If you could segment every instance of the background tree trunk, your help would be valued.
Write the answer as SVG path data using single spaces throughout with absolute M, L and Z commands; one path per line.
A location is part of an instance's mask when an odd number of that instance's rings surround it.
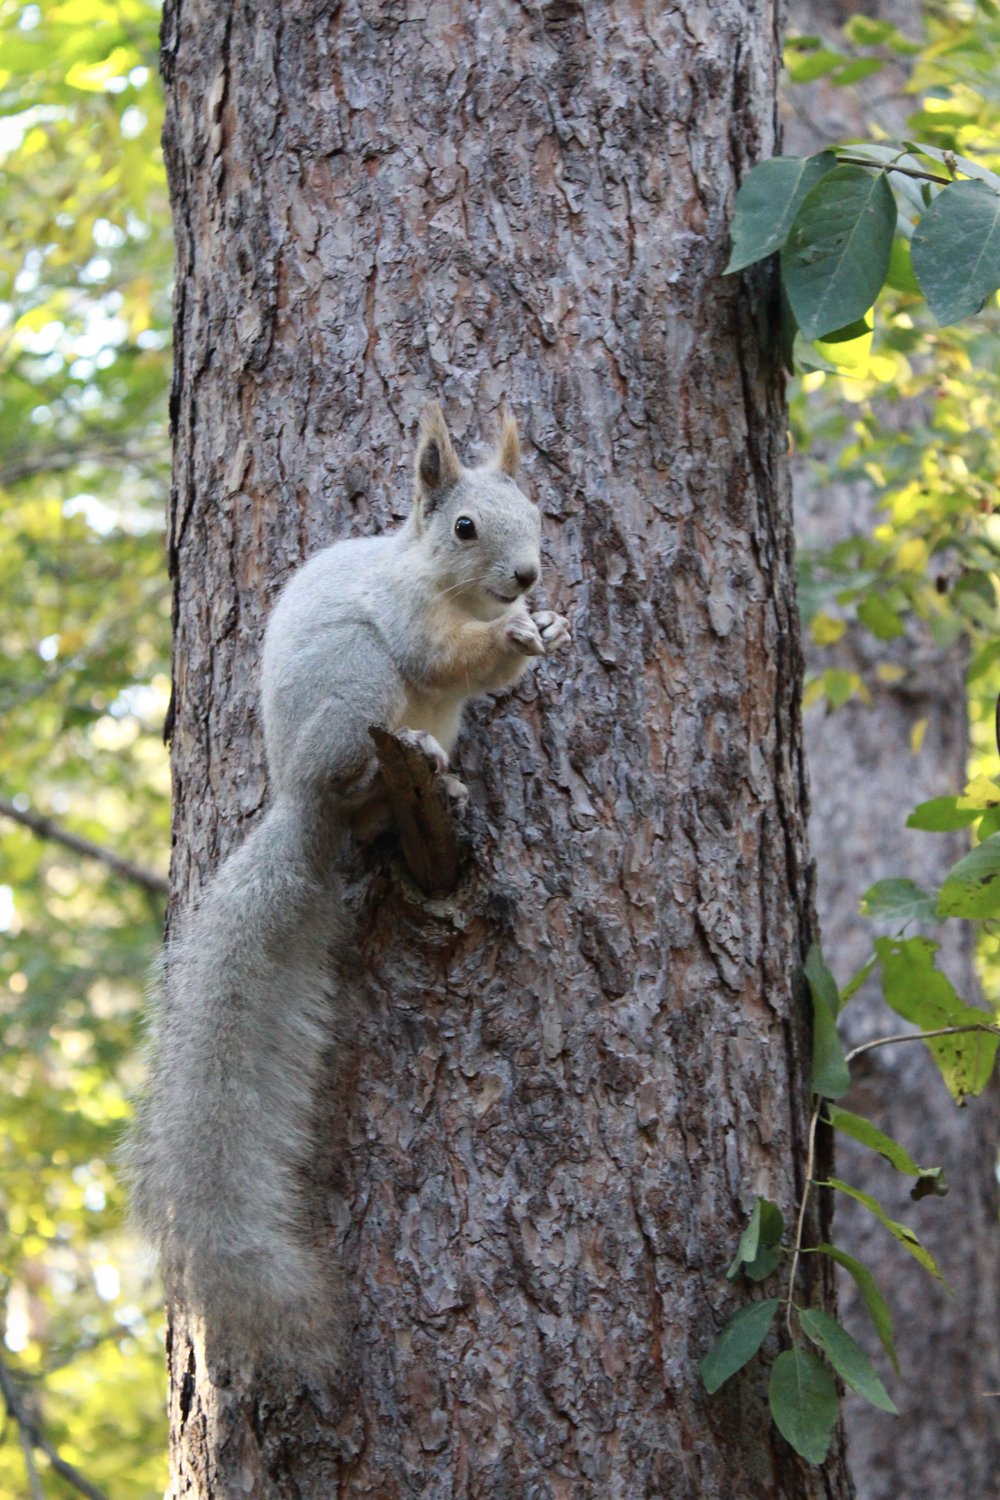
M 767 314 L 720 277 L 736 177 L 773 147 L 778 28 L 773 8 L 723 0 L 676 9 L 545 5 L 257 3 L 238 7 L 172 0 L 164 14 L 168 157 L 178 233 L 176 460 L 170 543 L 176 590 L 176 893 L 186 898 L 259 813 L 265 791 L 255 700 L 256 660 L 266 608 L 293 565 L 331 537 L 390 524 L 407 509 L 413 420 L 427 395 L 441 396 L 465 455 L 506 393 L 526 429 L 527 479 L 543 506 L 549 602 L 576 619 L 576 654 L 541 667 L 511 698 L 475 713 L 459 753 L 481 828 L 474 870 L 454 899 L 431 909 L 408 893 L 390 860 L 359 884 L 359 936 L 339 979 L 356 999 L 357 1026 L 321 1107 L 316 1198 L 357 1295 L 357 1323 L 349 1372 L 336 1392 L 210 1383 L 177 1317 L 171 1341 L 174 1494 L 281 1496 L 840 1497 L 851 1492 L 837 1443 L 823 1472 L 805 1468 L 770 1428 L 759 1368 L 706 1399 L 695 1365 L 742 1296 L 722 1278 L 757 1191 L 792 1209 L 803 1167 L 806 1005 L 792 980 L 811 931 L 798 694 L 800 670 L 780 383 L 767 343 Z
M 846 1406 L 849 1453 L 860 1500 L 925 1500 L 929 1496 L 995 1494 L 1000 1466 L 1000 1378 L 1000 1235 L 996 1178 L 998 1086 L 958 1111 L 924 1047 L 915 1045 L 874 1051 L 856 1067 L 857 1085 L 843 1102 L 907 1145 L 919 1163 L 944 1166 L 951 1187 L 949 1198 L 910 1202 L 908 1183 L 874 1155 L 845 1137 L 837 1138 L 838 1175 L 882 1201 L 890 1215 L 912 1225 L 940 1264 L 954 1295 L 927 1277 L 859 1204 L 838 1202 L 835 1240 L 872 1269 L 894 1311 L 902 1379 L 891 1386 L 901 1414 L 895 1421 L 850 1394 Z M 917 624 L 891 649 L 854 627 L 834 651 L 806 647 L 811 670 L 836 665 L 862 672 L 874 695 L 871 707 L 853 701 L 830 716 L 819 708 L 806 715 L 806 742 L 812 792 L 810 835 L 817 866 L 820 922 L 825 953 L 841 984 L 868 959 L 877 927 L 857 914 L 861 894 L 878 879 L 905 875 L 932 890 L 969 845 L 965 835 L 931 835 L 905 829 L 905 819 L 917 802 L 960 789 L 966 778 L 968 730 L 963 652 L 936 646 Z M 819 84 L 792 89 L 786 148 L 799 153 L 815 152 L 833 140 L 858 138 L 873 115 L 888 134 L 902 137 L 914 99 L 903 94 L 905 64 L 880 73 L 869 85 L 879 102 L 869 112 L 864 91 Z M 817 487 L 803 464 L 794 477 L 800 539 L 808 547 L 828 547 L 875 524 L 877 497 L 842 485 Z M 940 963 L 964 998 L 977 999 L 973 924 L 950 922 L 933 934 L 942 941 Z M 900 1028 L 871 984 L 853 1001 L 843 1020 L 851 1045 Z M 790 30 L 835 37 L 856 4 L 795 3 L 790 6 Z M 844 1320 L 876 1363 L 882 1359 L 877 1337 L 849 1276 L 841 1285 Z M 865 9 L 916 37 L 921 19 L 906 0 L 883 0 Z M 906 674 L 896 685 L 877 681 L 873 667 L 889 653 Z M 921 423 L 924 414 L 898 402 L 884 419 L 900 426 Z M 927 727 L 918 753 L 913 753 L 911 734 L 923 720 Z

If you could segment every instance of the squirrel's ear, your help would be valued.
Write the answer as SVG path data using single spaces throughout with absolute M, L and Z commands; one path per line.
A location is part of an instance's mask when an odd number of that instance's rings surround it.
M 421 415 L 419 436 L 415 459 L 416 496 L 426 512 L 432 511 L 461 476 L 461 466 L 455 453 L 440 405 L 434 401 L 426 406 Z
M 500 430 L 495 453 L 495 466 L 502 472 L 512 478 L 516 477 L 520 460 L 520 442 L 516 420 L 504 405 L 500 414 Z

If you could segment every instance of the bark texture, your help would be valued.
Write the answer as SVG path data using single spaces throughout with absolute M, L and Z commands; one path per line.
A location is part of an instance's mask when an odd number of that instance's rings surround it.
M 356 884 L 357 939 L 334 976 L 354 1015 L 317 1118 L 316 1206 L 357 1297 L 352 1359 L 338 1390 L 302 1391 L 272 1382 L 211 1384 L 177 1315 L 171 1339 L 173 1495 L 503 1497 L 840 1497 L 850 1494 L 838 1443 L 823 1471 L 806 1469 L 770 1427 L 759 1368 L 707 1399 L 695 1365 L 742 1296 L 722 1278 L 757 1191 L 792 1208 L 803 1158 L 806 1011 L 792 979 L 810 930 L 791 523 L 782 470 L 784 419 L 763 307 L 720 278 L 736 180 L 775 144 L 776 16 L 768 4 L 474 6 L 469 0 L 368 4 L 170 2 L 164 20 L 168 158 L 178 229 L 176 460 L 170 539 L 177 602 L 175 892 L 185 898 L 260 812 L 266 792 L 255 706 L 255 665 L 266 608 L 293 565 L 330 538 L 395 522 L 407 508 L 412 427 L 423 400 L 440 396 L 466 456 L 506 395 L 523 423 L 528 481 L 543 508 L 549 603 L 575 619 L 575 654 L 543 664 L 511 697 L 475 712 L 459 751 L 479 830 L 475 860 L 457 894 L 442 903 L 419 900 L 390 854 L 377 852 Z
M 962 1111 L 956 1108 L 926 1050 L 917 1044 L 875 1051 L 856 1065 L 857 1087 L 841 1102 L 904 1143 L 920 1163 L 943 1165 L 952 1189 L 947 1200 L 909 1201 L 908 1182 L 846 1136 L 837 1139 L 838 1175 L 881 1200 L 891 1216 L 912 1226 L 940 1263 L 953 1295 L 927 1277 L 861 1206 L 841 1199 L 836 1212 L 835 1241 L 871 1267 L 894 1312 L 902 1379 L 884 1370 L 901 1413 L 893 1420 L 849 1394 L 845 1410 L 850 1458 L 860 1500 L 925 1500 L 926 1496 L 997 1495 L 1000 1472 L 1000 1384 L 1000 1230 L 995 1169 L 1000 1132 L 997 1085 Z M 805 717 L 812 796 L 811 841 L 817 864 L 819 913 L 825 953 L 842 983 L 868 959 L 876 927 L 858 916 L 859 897 L 877 879 L 905 875 L 933 889 L 969 845 L 964 835 L 931 835 L 905 829 L 905 818 L 917 802 L 955 791 L 965 782 L 968 745 L 964 664 L 961 650 L 941 650 L 916 626 L 892 647 L 892 660 L 906 672 L 894 686 L 878 682 L 873 669 L 888 649 L 858 628 L 832 652 L 806 648 L 810 670 L 837 664 L 863 673 L 874 694 L 871 706 L 852 703 L 830 716 L 817 709 Z M 913 99 L 904 95 L 905 67 L 877 74 L 865 92 L 819 84 L 792 89 L 786 149 L 807 154 L 837 139 L 857 138 L 873 118 L 889 135 L 902 136 Z M 840 485 L 818 489 L 802 466 L 794 478 L 800 538 L 807 547 L 826 547 L 869 528 L 877 520 L 877 497 Z M 939 962 L 963 998 L 977 1000 L 972 924 L 949 923 L 932 934 L 943 942 Z M 869 985 L 844 1014 L 850 1045 L 903 1028 Z M 832 36 L 857 6 L 795 2 L 790 7 L 790 30 Z M 844 1274 L 841 1290 L 843 1319 L 877 1364 L 886 1362 L 854 1283 Z M 918 36 L 921 19 L 907 0 L 881 0 L 864 11 Z M 924 419 L 921 410 L 896 406 L 884 420 L 911 427 Z M 927 728 L 916 754 L 910 736 L 923 723 Z

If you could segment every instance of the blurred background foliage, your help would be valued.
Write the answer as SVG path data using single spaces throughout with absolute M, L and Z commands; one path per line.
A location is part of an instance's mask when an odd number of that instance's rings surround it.
M 145 975 L 159 938 L 169 846 L 168 769 L 160 732 L 168 699 L 169 603 L 161 540 L 168 472 L 170 225 L 159 139 L 162 111 L 156 68 L 158 5 L 143 0 L 0 1 L 0 596 L 4 600 L 0 698 L 0 1028 L 2 1379 L 7 1416 L 0 1444 L 0 1499 L 102 1492 L 113 1500 L 157 1494 L 165 1479 L 160 1293 L 126 1233 L 113 1155 L 137 1072 L 138 1018 Z M 881 301 L 868 371 L 856 379 L 820 369 L 795 378 L 790 389 L 793 441 L 825 483 L 864 482 L 881 501 L 876 527 L 802 561 L 802 608 L 814 640 L 833 643 L 858 619 L 878 646 L 873 672 L 899 673 L 898 644 L 917 617 L 941 639 L 968 638 L 970 710 L 979 758 L 993 770 L 992 717 L 1000 670 L 995 611 L 1000 538 L 993 485 L 1000 466 L 1000 320 L 994 300 L 973 322 L 938 330 L 908 278 L 904 248 L 891 295 Z M 909 35 L 855 16 L 837 50 L 800 37 L 788 49 L 790 87 L 825 77 L 866 97 L 886 65 L 906 59 L 915 138 L 1000 167 L 1000 8 L 985 0 L 915 7 Z M 867 692 L 864 674 L 830 667 L 807 685 L 807 697 L 835 706 Z M 138 880 L 24 824 L 36 815 L 140 867 Z
M 872 497 L 877 519 L 831 547 L 799 546 L 799 604 L 804 626 L 817 646 L 835 648 L 851 626 L 861 626 L 868 637 L 865 667 L 838 661 L 808 678 L 803 701 L 834 710 L 853 699 L 870 702 L 875 678 L 901 684 L 911 669 L 919 671 L 921 638 L 965 650 L 971 749 L 969 776 L 997 781 L 997 701 L 1000 690 L 1000 637 L 997 627 L 1000 540 L 996 482 L 1000 469 L 1000 310 L 994 295 L 974 318 L 943 328 L 936 325 L 909 266 L 909 239 L 921 210 L 920 187 L 895 181 L 899 220 L 888 284 L 874 310 L 875 334 L 860 372 L 815 369 L 795 376 L 788 389 L 791 440 L 817 489 L 841 484 Z M 866 141 L 887 141 L 877 122 L 879 95 L 895 89 L 901 63 L 905 62 L 905 94 L 912 100 L 906 138 L 1000 171 L 1000 9 L 995 0 L 924 0 L 905 36 L 889 22 L 854 16 L 843 26 L 843 44 L 835 50 L 816 37 L 790 37 L 786 46 L 786 96 L 794 109 L 796 86 L 826 79 L 832 87 L 856 86 L 862 102 L 874 100 Z M 993 1009 L 1000 1005 L 1000 936 L 990 922 L 977 935 L 984 999 Z M 917 755 L 926 723 L 916 723 L 911 748 Z
M 169 853 L 168 770 L 161 730 L 168 696 L 170 606 L 161 543 L 169 458 L 166 414 L 172 249 L 160 138 L 162 106 L 157 69 L 158 5 L 142 0 L 76 0 L 23 4 L 0 0 L 0 596 L 3 600 L 0 795 L 12 813 L 37 813 L 163 879 Z M 0 815 L 0 1128 L 2 1159 L 0 1266 L 5 1313 L 5 1391 L 22 1417 L 7 1415 L 0 1452 L 0 1496 L 73 1495 L 80 1489 L 53 1468 L 51 1453 L 116 1500 L 161 1493 L 165 1479 L 161 1318 L 158 1289 L 123 1231 L 122 1193 L 112 1160 L 133 1085 L 142 990 L 161 927 L 163 902 L 153 878 L 146 886 Z M 31 1450 L 26 1423 L 49 1445 Z
M 875 527 L 820 553 L 800 556 L 800 609 L 816 645 L 834 645 L 855 620 L 885 645 L 904 636 L 907 616 L 920 618 L 942 646 L 965 635 L 971 647 L 969 674 L 977 747 L 995 755 L 992 728 L 1000 648 L 996 625 L 1000 532 L 996 511 L 996 477 L 1000 470 L 1000 319 L 994 296 L 973 320 L 937 328 L 909 268 L 909 237 L 920 210 L 920 187 L 895 181 L 900 207 L 899 234 L 888 285 L 875 310 L 875 339 L 860 379 L 818 369 L 796 377 L 789 390 L 793 442 L 815 465 L 815 483 L 858 485 L 876 496 L 882 512 Z M 855 16 L 844 28 L 844 51 L 835 52 L 809 37 L 790 39 L 787 55 L 792 85 L 826 76 L 835 87 L 855 78 L 854 65 L 866 63 L 864 88 L 875 90 L 880 69 L 909 58 L 907 92 L 915 97 L 908 138 L 969 157 L 996 171 L 1000 165 L 1000 8 L 991 0 L 977 3 L 927 4 L 913 22 L 919 49 L 889 24 Z M 807 685 L 806 704 L 825 698 L 831 709 L 868 691 L 863 676 L 830 669 Z M 866 139 L 886 139 L 874 126 Z M 896 670 L 888 659 L 881 670 Z

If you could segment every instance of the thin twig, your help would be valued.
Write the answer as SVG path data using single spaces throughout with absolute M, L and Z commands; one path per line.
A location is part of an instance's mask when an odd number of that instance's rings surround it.
M 0 797 L 0 814 L 28 828 L 43 838 L 59 843 L 84 857 L 97 860 L 119 875 L 139 885 L 154 895 L 163 896 L 168 893 L 168 883 L 164 877 L 121 856 L 86 838 L 68 831 L 51 819 L 40 814 L 21 810 L 6 798 Z
M 858 1056 L 877 1048 L 896 1043 L 928 1039 L 943 1036 L 967 1033 L 983 1032 L 1000 1036 L 1000 1025 L 983 1022 L 887 1036 L 859 1045 L 846 1054 L 845 1061 L 849 1063 Z
M 29 1410 L 22 1399 L 12 1372 L 4 1361 L 0 1358 L 0 1389 L 9 1415 L 16 1424 L 23 1441 L 27 1441 L 31 1448 L 44 1454 L 54 1471 L 90 1500 L 108 1500 L 107 1494 L 88 1480 L 77 1468 L 62 1457 L 41 1431 L 37 1420 Z
M 35 1460 L 34 1450 L 29 1437 L 22 1426 L 18 1426 L 18 1433 L 32 1500 L 45 1500 L 44 1492 L 41 1480 Z
M 895 162 L 884 162 L 873 158 L 838 155 L 838 164 L 857 165 L 895 172 L 909 177 L 937 183 L 948 186 L 954 179 L 922 170 L 905 167 Z
M 794 1285 L 801 1253 L 805 1219 L 815 1164 L 815 1147 L 817 1127 L 823 1100 L 817 1095 L 809 1122 L 807 1154 L 804 1185 L 799 1210 L 788 1283 L 786 1319 L 786 1325 L 790 1335 L 792 1318 Z
M 117 445 L 109 442 L 103 449 L 99 445 L 35 454 L 13 459 L 0 468 L 0 487 L 6 488 L 39 474 L 57 473 L 88 465 L 110 465 L 123 462 L 142 465 L 157 463 L 165 458 L 162 444 L 143 448 L 130 441 Z
M 825 1099 L 817 1095 L 810 1119 L 805 1180 L 798 1215 L 786 1297 L 786 1324 L 791 1333 L 794 1286 L 800 1257 L 803 1252 L 803 1238 L 805 1219 L 815 1164 L 815 1146 L 817 1126 Z M 958 1034 L 982 1032 L 1000 1036 L 1000 1026 L 985 1022 L 882 1037 L 860 1045 L 846 1054 L 845 1062 L 849 1064 L 857 1056 L 886 1045 Z

